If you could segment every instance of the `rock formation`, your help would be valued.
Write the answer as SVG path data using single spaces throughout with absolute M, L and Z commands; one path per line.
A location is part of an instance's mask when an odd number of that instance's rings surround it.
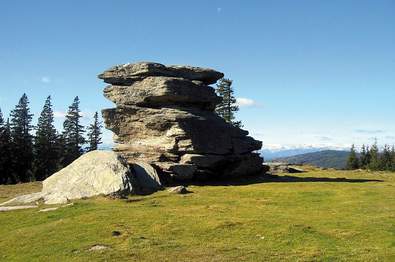
M 72 200 L 101 195 L 126 195 L 132 193 L 149 193 L 162 188 L 162 186 L 156 171 L 150 166 L 143 163 L 136 163 L 130 168 L 128 164 L 120 157 L 116 153 L 109 151 L 93 151 L 83 155 L 69 165 L 43 181 L 43 187 L 41 192 L 19 196 L 4 203 L 0 204 L 0 206 L 7 205 L 22 204 L 33 203 L 37 201 L 42 201 L 46 204 L 62 204 Z
M 262 158 L 253 151 L 261 149 L 261 142 L 256 140 L 249 136 L 247 131 L 233 126 L 225 121 L 214 112 L 216 106 L 221 100 L 210 85 L 222 78 L 223 74 L 214 70 L 196 67 L 184 66 L 166 66 L 158 63 L 140 62 L 142 63 L 118 65 L 102 73 L 98 76 L 110 85 L 104 89 L 104 96 L 116 104 L 116 108 L 104 109 L 102 113 L 105 120 L 106 127 L 114 132 L 115 146 L 114 151 L 121 155 L 131 164 L 138 162 L 144 162 L 152 165 L 163 175 L 167 174 L 176 179 L 243 176 L 260 172 L 262 167 Z

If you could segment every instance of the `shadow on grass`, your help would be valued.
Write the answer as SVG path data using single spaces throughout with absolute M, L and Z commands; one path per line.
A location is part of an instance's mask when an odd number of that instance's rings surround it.
M 273 175 L 267 174 L 253 177 L 243 178 L 236 178 L 224 180 L 198 181 L 193 181 L 185 185 L 209 185 L 216 186 L 239 185 L 245 185 L 263 183 L 284 183 L 307 182 L 330 182 L 353 183 L 378 182 L 384 182 L 384 180 L 374 179 L 357 179 L 341 178 L 319 177 L 300 177 L 288 175 Z

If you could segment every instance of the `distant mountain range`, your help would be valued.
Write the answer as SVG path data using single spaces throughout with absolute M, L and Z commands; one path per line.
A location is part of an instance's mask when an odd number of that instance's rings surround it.
M 274 159 L 279 158 L 293 156 L 308 153 L 317 152 L 321 151 L 328 150 L 328 148 L 310 147 L 295 147 L 293 148 L 282 147 L 278 148 L 272 149 L 267 149 L 265 148 L 260 151 L 261 155 L 264 157 L 265 161 L 270 161 Z
M 308 153 L 300 154 L 292 156 L 276 158 L 271 160 L 273 162 L 282 162 L 292 164 L 308 164 L 313 165 L 318 167 L 327 168 L 344 169 L 346 166 L 347 160 L 349 153 L 348 151 L 332 150 L 323 150 L 321 151 Z
M 307 146 L 305 147 L 296 147 L 292 148 L 288 147 L 281 147 L 270 149 L 264 149 L 260 151 L 261 154 L 267 162 L 281 162 L 293 164 L 309 164 L 320 167 L 327 168 L 345 169 L 349 152 L 340 148 L 341 150 L 328 149 L 328 147 L 319 147 Z M 113 144 L 109 144 L 106 143 L 99 145 L 99 150 L 112 150 Z

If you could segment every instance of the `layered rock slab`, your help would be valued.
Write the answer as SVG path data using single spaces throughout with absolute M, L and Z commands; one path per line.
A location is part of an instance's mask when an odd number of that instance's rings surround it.
M 98 76 L 99 78 L 104 80 L 106 83 L 124 85 L 128 85 L 137 81 L 143 80 L 145 77 L 154 76 L 164 76 L 184 78 L 185 79 L 199 81 L 206 84 L 214 84 L 218 79 L 222 78 L 225 74 L 211 69 L 198 67 L 174 65 L 166 66 L 160 63 L 146 62 L 141 62 L 139 63 L 117 65 L 107 70 Z
M 151 76 L 126 86 L 118 85 L 109 85 L 104 90 L 105 97 L 118 105 L 132 105 L 154 107 L 192 105 L 201 109 L 214 110 L 220 99 L 215 93 L 214 88 L 203 84 L 197 81 L 190 81 L 182 78 L 170 77 L 153 77 Z
M 208 85 L 217 81 L 223 74 L 214 70 L 187 66 L 166 66 L 156 63 L 143 63 L 120 65 L 112 68 L 99 75 L 105 82 L 114 84 L 105 88 L 104 92 L 105 96 L 116 104 L 116 108 L 102 110 L 106 126 L 115 133 L 114 137 L 116 144 L 114 151 L 126 158 L 130 164 L 140 160 L 154 165 L 159 170 L 169 174 L 178 179 L 189 179 L 198 177 L 229 176 L 241 176 L 259 172 L 262 167 L 262 159 L 253 151 L 260 150 L 262 143 L 248 136 L 248 132 L 233 126 L 225 121 L 214 112 L 215 106 L 222 100 L 215 93 L 214 89 Z

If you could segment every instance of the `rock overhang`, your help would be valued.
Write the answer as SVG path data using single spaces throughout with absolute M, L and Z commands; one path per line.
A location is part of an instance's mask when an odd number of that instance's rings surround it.
M 124 84 L 128 85 L 136 81 L 138 81 L 148 76 L 178 77 L 190 80 L 200 81 L 207 85 L 215 83 L 224 76 L 224 74 L 215 70 L 206 68 L 189 66 L 173 65 L 166 66 L 160 63 L 148 62 L 139 62 L 134 64 L 129 63 L 115 66 L 110 68 L 97 76 L 105 82 L 111 84 L 116 84 L 120 85 Z

